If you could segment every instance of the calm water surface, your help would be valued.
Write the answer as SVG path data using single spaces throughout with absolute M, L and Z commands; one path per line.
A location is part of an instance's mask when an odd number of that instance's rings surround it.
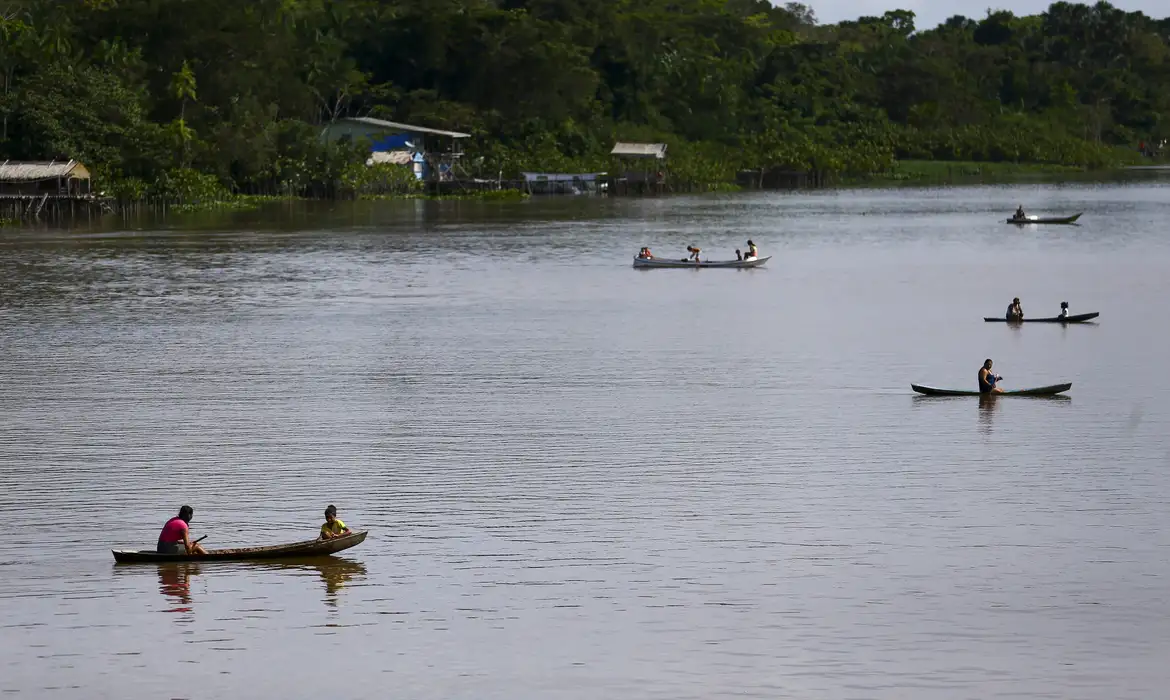
M 3 231 L 0 243 L 0 696 L 43 698 L 273 697 L 550 698 L 1158 698 L 1170 682 L 1170 437 L 1170 374 L 1165 367 L 1170 338 L 1170 185 L 1134 184 L 847 191 L 647 200 L 560 199 L 509 204 L 407 202 L 260 212 L 195 226 L 176 220 L 131 230 Z M 371 531 L 365 544 L 332 559 L 270 564 L 114 565 L 108 549 L 147 547 L 182 502 L 196 507 L 193 531 L 215 547 L 311 539 L 329 502 L 350 526 Z M 773 259 L 764 270 L 632 270 L 629 260 L 641 245 L 681 258 L 688 243 L 724 258 L 751 236 Z M 1009 389 L 1073 381 L 1067 399 L 928 399 L 911 394 L 910 382 L 970 389 L 982 359 L 992 356 Z M 1016 295 L 1029 315 L 1101 311 L 1100 324 L 1071 327 L 984 324 Z M 1020 201 L 1039 213 L 1086 212 L 1081 227 L 1014 227 L 1001 222 Z

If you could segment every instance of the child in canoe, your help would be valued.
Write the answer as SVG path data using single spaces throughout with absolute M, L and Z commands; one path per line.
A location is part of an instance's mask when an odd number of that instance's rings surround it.
M 336 517 L 337 511 L 336 507 L 331 504 L 325 509 L 325 518 L 326 522 L 321 526 L 320 533 L 320 539 L 325 540 L 341 537 L 351 534 L 350 530 L 341 520 Z

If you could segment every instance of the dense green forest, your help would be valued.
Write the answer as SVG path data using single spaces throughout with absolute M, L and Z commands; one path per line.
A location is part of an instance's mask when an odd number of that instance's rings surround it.
M 1037 17 L 997 12 L 976 20 L 955 16 L 937 28 L 918 30 L 913 12 L 897 11 L 833 25 L 819 25 L 809 7 L 794 3 L 779 8 L 763 0 L 0 0 L 0 159 L 77 158 L 95 169 L 104 187 L 125 196 L 223 186 L 237 191 L 302 193 L 357 186 L 363 177 L 363 154 L 350 145 L 328 146 L 319 137 L 322 125 L 341 116 L 374 116 L 473 133 L 464 167 L 473 174 L 606 169 L 612 140 L 665 140 L 670 146 L 672 178 L 697 183 L 728 182 L 738 169 L 775 167 L 843 173 L 882 172 L 897 159 L 1027 162 L 1102 167 L 1136 156 L 1137 144 L 1170 138 L 1170 21 L 1118 10 L 1104 1 L 1092 6 L 1059 2 Z

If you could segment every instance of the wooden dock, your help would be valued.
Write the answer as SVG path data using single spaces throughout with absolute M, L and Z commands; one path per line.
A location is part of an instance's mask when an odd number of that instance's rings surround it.
M 41 220 L 58 221 L 68 218 L 75 218 L 79 216 L 94 216 L 112 212 L 113 208 L 111 200 L 91 195 L 15 194 L 0 194 L 0 219 L 18 221 L 32 221 Z

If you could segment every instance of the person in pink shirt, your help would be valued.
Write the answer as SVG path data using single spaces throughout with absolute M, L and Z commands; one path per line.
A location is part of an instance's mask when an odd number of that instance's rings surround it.
M 193 517 L 193 508 L 188 505 L 184 505 L 180 508 L 179 515 L 167 521 L 160 534 L 157 545 L 158 553 L 177 554 L 181 553 L 194 554 L 207 554 L 201 545 L 191 542 L 188 524 Z M 180 545 L 184 547 L 180 551 Z

